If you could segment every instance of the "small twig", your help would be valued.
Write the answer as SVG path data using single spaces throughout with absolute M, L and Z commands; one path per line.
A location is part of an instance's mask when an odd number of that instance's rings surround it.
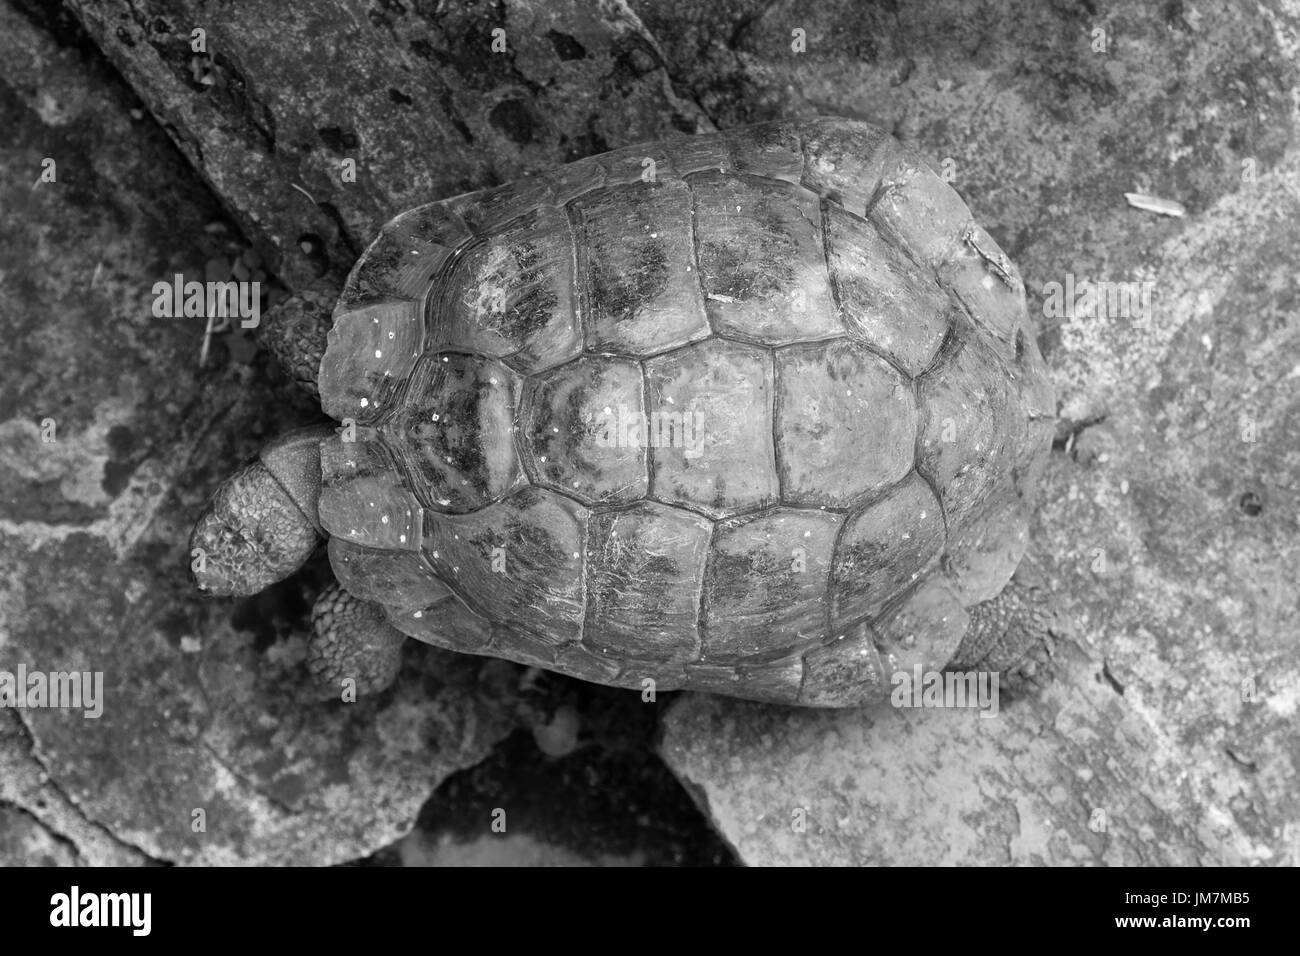
M 1175 201 L 1138 193 L 1125 193 L 1125 198 L 1131 206 L 1139 209 L 1177 218 L 1183 217 L 1187 211 L 1183 205 Z

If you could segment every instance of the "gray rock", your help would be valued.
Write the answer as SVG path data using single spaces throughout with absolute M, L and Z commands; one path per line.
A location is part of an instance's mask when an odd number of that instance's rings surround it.
M 33 816 L 15 807 L 0 805 L 0 866 L 12 867 L 29 866 L 71 866 L 76 864 L 76 857 L 67 844 L 59 839 Z

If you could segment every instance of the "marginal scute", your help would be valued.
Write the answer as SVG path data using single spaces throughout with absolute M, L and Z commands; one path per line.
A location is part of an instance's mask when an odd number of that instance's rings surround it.
M 382 442 L 370 440 L 344 441 L 338 435 L 321 441 L 322 485 L 318 508 L 321 525 L 329 534 L 366 547 L 389 550 L 419 550 L 422 531 L 422 509 L 418 500 L 405 486 L 390 454 Z
M 807 706 L 834 707 L 860 706 L 888 698 L 889 678 L 886 667 L 875 645 L 876 636 L 867 622 L 859 622 L 851 627 L 837 632 L 825 643 L 806 651 L 803 657 L 804 667 L 803 683 L 798 695 L 798 703 Z
M 524 447 L 537 483 L 579 498 L 586 503 L 624 503 L 642 498 L 648 488 L 647 453 L 642 437 L 644 429 L 643 375 L 637 362 L 610 356 L 588 356 L 532 381 L 526 399 Z
M 383 435 L 396 454 L 426 508 L 436 511 L 459 513 L 478 508 L 499 498 L 524 480 L 514 445 L 514 412 L 520 387 L 517 375 L 500 363 L 458 353 L 423 355 L 409 378 L 409 387 L 398 410 L 381 427 Z
M 776 352 L 777 383 L 776 424 L 778 463 L 783 503 L 811 506 L 852 507 L 865 494 L 897 482 L 912 468 L 918 412 L 911 385 L 892 366 L 857 343 L 843 339 L 815 345 L 786 347 Z
M 708 315 L 717 333 L 771 345 L 828 338 L 842 332 L 833 305 L 821 231 L 821 215 L 818 197 L 803 187 L 788 183 L 705 171 L 687 178 L 695 203 L 695 223 L 700 274 Z
M 768 661 L 758 661 L 744 665 L 730 665 L 703 663 L 686 664 L 684 670 L 685 685 L 695 690 L 775 703 L 793 704 L 797 702 L 804 669 L 802 657 L 797 653 Z
M 966 227 L 971 222 L 969 209 L 957 194 L 915 153 L 906 150 L 886 171 L 882 180 L 880 193 L 867 215 L 885 236 L 900 243 L 920 262 L 935 269 L 945 261 L 962 239 Z
M 803 127 L 804 185 L 816 192 L 837 202 L 854 215 L 863 216 L 871 205 L 886 169 L 895 166 L 902 154 L 902 146 L 885 131 L 865 123 L 828 118 L 816 120 Z
M 965 632 L 969 618 L 961 598 L 945 575 L 933 574 L 921 580 L 894 608 L 875 622 L 877 648 L 886 662 L 891 678 L 898 672 L 914 673 L 914 668 L 920 666 L 922 673 L 942 670 L 951 662 Z
M 700 645 L 697 625 L 698 601 L 710 539 L 711 522 L 683 510 L 652 502 L 640 502 L 624 510 L 593 515 L 589 523 L 588 560 L 591 564 L 584 643 L 591 651 L 621 658 L 645 658 L 663 662 L 695 660 L 699 655 Z
M 541 667 L 549 669 L 563 669 L 557 660 L 562 649 L 578 647 L 557 635 L 549 635 L 537 630 L 528 630 L 514 626 L 497 623 L 492 627 L 492 641 L 488 649 L 490 654 L 531 667 Z
M 1022 404 L 1029 417 L 1039 419 L 1054 419 L 1056 415 L 1056 401 L 1049 370 L 1039 348 L 1033 326 L 1026 317 L 1022 317 L 1020 329 L 1020 344 L 1016 363 L 1017 379 Z
M 844 516 L 824 512 L 782 509 L 767 515 L 719 523 L 706 569 L 704 599 L 704 660 L 718 662 L 743 662 L 782 652 L 823 636 L 826 624 L 826 587 L 837 533 Z
M 975 322 L 1002 344 L 1004 357 L 1011 358 L 1016 331 L 1021 329 L 1026 309 L 1025 290 L 1019 272 L 988 233 L 972 223 L 962 233 L 961 238 L 938 268 L 938 280 L 957 297 Z
M 378 298 L 392 298 L 420 302 L 424 299 L 439 272 L 458 247 L 472 235 L 463 222 L 444 202 L 422 206 L 399 215 L 384 227 L 359 261 L 341 297 L 341 307 L 348 311 L 355 303 Z
M 741 128 L 727 132 L 727 142 L 730 148 L 731 168 L 740 173 L 800 185 L 803 175 L 804 163 L 799 124 L 776 122 Z
M 340 585 L 355 597 L 391 607 L 395 611 L 412 611 L 433 605 L 452 592 L 437 576 L 419 552 L 372 549 L 355 544 L 341 537 L 331 536 L 327 548 L 331 567 Z
M 724 134 L 707 134 L 696 136 L 685 136 L 668 140 L 664 144 L 664 148 L 669 157 L 676 174 L 683 177 L 706 170 L 730 170 L 733 165 L 728 141 Z
M 550 187 L 552 204 L 558 208 L 562 208 L 580 196 L 603 188 L 607 181 L 605 169 L 593 158 L 586 158 L 541 174 Z
M 333 326 L 328 334 L 326 351 L 322 359 L 318 383 L 322 407 L 326 414 L 339 421 L 349 418 L 362 423 L 374 422 L 390 407 L 398 390 L 410 374 L 423 347 L 422 304 L 418 301 L 386 298 L 360 301 L 347 308 L 341 302 L 335 309 Z
M 848 517 L 834 559 L 830 583 L 832 629 L 843 628 L 853 621 L 875 615 L 888 600 L 919 580 L 925 567 L 938 556 L 945 543 L 945 528 L 938 502 L 924 480 L 914 472 L 878 499 Z
M 647 143 L 642 145 L 627 147 L 591 158 L 604 170 L 608 186 L 631 185 L 670 181 L 677 175 L 667 151 L 662 143 Z
M 589 350 L 645 356 L 707 337 L 710 333 L 697 275 L 689 188 L 678 179 L 660 179 L 655 182 L 610 188 L 582 196 L 570 205 L 577 244 L 581 309 Z
M 542 488 L 524 487 L 505 500 L 465 515 L 452 516 L 429 513 L 426 519 L 424 554 L 441 579 L 469 603 L 497 620 L 564 641 L 576 641 L 580 638 L 584 611 L 583 579 L 588 511 L 571 500 Z
M 1043 489 L 1043 479 L 1049 460 L 1050 451 L 1055 435 L 1055 418 L 1028 418 L 1018 447 L 1012 469 L 1012 476 L 1019 494 L 1030 512 L 1040 504 Z
M 563 211 L 548 206 L 527 210 L 508 223 L 464 246 L 446 271 L 430 304 L 429 335 L 430 348 L 463 349 L 505 359 L 525 373 L 549 368 L 576 357 L 582 350 L 582 333 L 575 309 L 573 248 L 568 220 Z
M 434 646 L 464 653 L 487 653 L 492 633 L 490 622 L 471 610 L 452 593 L 428 607 L 409 610 L 399 610 L 390 606 L 385 606 L 385 617 L 391 625 L 409 637 Z
M 1012 477 L 1006 476 L 984 494 L 975 509 L 953 532 L 947 548 L 947 564 L 954 586 L 967 606 L 990 599 L 1000 592 L 1011 577 L 1027 550 L 1030 518 L 1029 513 Z
M 933 483 L 942 500 L 948 519 L 955 527 L 1015 464 L 1013 436 L 1024 422 L 1008 372 L 984 336 L 965 330 L 954 340 L 951 352 L 934 368 L 918 379 L 922 413 L 919 431 L 917 470 Z
M 541 208 L 551 206 L 552 193 L 549 181 L 543 175 L 523 178 L 504 185 L 455 197 L 446 201 L 446 207 L 461 218 L 474 234 L 479 235 L 495 232 L 514 220 L 531 215 Z
M 749 699 L 789 704 L 797 704 L 799 691 L 804 678 L 805 668 L 802 653 L 793 653 L 770 661 L 758 661 L 740 666 L 742 678 L 739 696 Z
M 645 690 L 653 688 L 657 692 L 676 690 L 686 686 L 686 665 L 678 660 L 663 661 L 646 658 L 622 657 L 602 649 L 596 654 L 604 664 L 617 662 L 618 668 L 617 673 L 611 683 L 617 686 Z
M 869 221 L 851 215 L 835 204 L 826 204 L 827 257 L 842 321 L 850 335 L 893 361 L 914 377 L 931 363 L 948 328 L 953 305 L 930 271 L 917 265 L 903 250 L 885 240 Z

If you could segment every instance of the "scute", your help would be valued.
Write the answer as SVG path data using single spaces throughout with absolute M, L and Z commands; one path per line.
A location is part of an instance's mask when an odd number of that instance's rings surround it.
M 335 308 L 326 352 L 322 359 L 318 383 L 323 410 L 338 421 L 350 417 L 360 422 L 376 421 L 410 371 L 424 346 L 426 304 L 441 270 L 459 246 L 473 235 L 461 219 L 443 203 L 433 203 L 405 212 L 388 223 L 357 262 Z
M 916 468 L 936 487 L 950 522 L 956 527 L 1013 466 L 1015 450 L 1012 440 L 1025 421 L 1007 370 L 984 337 L 966 330 L 953 340 L 951 350 L 936 367 L 917 380 L 922 412 Z
M 867 622 L 860 622 L 845 630 L 839 631 L 825 643 L 804 652 L 804 679 L 798 694 L 798 702 L 807 706 L 838 707 L 854 706 L 886 698 L 889 686 L 888 665 L 882 658 L 876 646 L 877 636 Z
M 833 200 L 855 215 L 864 216 L 874 201 L 886 170 L 895 166 L 904 154 L 904 148 L 885 131 L 865 123 L 833 119 L 818 119 L 802 126 L 804 164 L 803 182 L 805 186 Z
M 866 215 L 885 236 L 905 247 L 916 260 L 932 268 L 939 268 L 962 240 L 965 229 L 971 222 L 969 210 L 957 194 L 916 154 L 904 148 L 891 165 L 887 166 L 881 181 L 880 192 Z
M 974 510 L 953 534 L 948 544 L 947 563 L 956 587 L 967 606 L 987 600 L 998 594 L 1010 579 L 1027 550 L 1029 525 L 1028 502 L 1021 495 L 1011 476 L 1002 479 L 982 496 Z
M 487 653 L 490 646 L 492 631 L 490 622 L 470 609 L 453 593 L 427 607 L 410 610 L 401 610 L 392 606 L 385 605 L 385 617 L 392 626 L 407 636 L 431 645 L 465 653 Z
M 788 504 L 850 508 L 868 493 L 895 483 L 912 469 L 918 413 L 911 384 L 886 361 L 848 339 L 814 345 L 785 347 L 776 352 L 777 383 L 776 424 L 778 462 L 782 501 Z
M 767 660 L 755 659 L 742 664 L 689 663 L 683 669 L 683 684 L 695 690 L 719 693 L 742 698 L 782 703 L 795 703 L 803 677 L 803 662 L 800 654 L 794 653 Z
M 454 353 L 423 355 L 412 374 L 398 409 L 380 428 L 424 505 L 431 510 L 458 513 L 469 511 L 498 499 L 524 480 L 514 445 L 514 417 L 520 386 L 518 376 L 503 364 L 471 355 Z
M 933 574 L 921 580 L 876 621 L 875 628 L 876 646 L 884 661 L 890 677 L 899 672 L 912 672 L 918 665 L 923 673 L 942 670 L 948 665 L 961 642 L 968 623 L 968 616 L 950 578 L 942 574 Z
M 913 377 L 923 371 L 933 360 L 949 327 L 953 305 L 933 276 L 915 263 L 903 250 L 883 239 L 871 222 L 851 215 L 839 206 L 828 205 L 826 215 L 828 259 L 842 321 L 851 336 L 889 359 Z
M 823 244 L 820 204 L 816 193 L 790 183 L 709 171 L 691 175 L 687 180 L 693 197 L 700 272 L 710 324 L 719 334 L 772 345 L 826 338 L 843 332 L 832 303 Z
M 608 356 L 586 357 L 532 380 L 525 398 L 524 447 L 534 482 L 576 497 L 589 504 L 629 502 L 643 497 L 649 486 L 646 445 L 641 441 L 644 383 L 641 367 L 634 361 Z
M 939 504 L 927 484 L 919 475 L 913 473 L 876 500 L 848 517 L 835 554 L 830 581 L 832 631 L 844 628 L 854 621 L 874 616 L 889 600 L 919 579 L 924 568 L 939 556 L 945 542 L 945 526 Z
M 804 164 L 799 123 L 775 122 L 740 128 L 728 132 L 725 139 L 728 149 L 732 170 L 739 173 L 798 185 L 802 183 Z
M 818 639 L 825 633 L 827 619 L 826 586 L 837 534 L 844 516 L 823 512 L 783 509 L 764 515 L 719 523 L 706 568 L 704 596 L 704 660 L 716 662 L 737 662 L 790 653 L 790 649 Z
M 715 339 L 645 361 L 651 431 L 649 437 L 653 497 L 657 500 L 688 505 L 717 518 L 776 503 L 779 489 L 775 470 L 771 416 L 773 374 L 771 353 L 763 349 Z
M 461 218 L 446 203 L 434 203 L 415 208 L 398 216 L 384 228 L 359 261 L 339 304 L 346 312 L 359 302 L 381 298 L 423 302 L 440 271 L 461 244 L 473 235 Z
M 439 602 L 452 592 L 418 551 L 373 549 L 354 544 L 339 536 L 330 536 L 327 548 L 331 566 L 337 580 L 348 592 L 357 597 L 390 607 L 399 612 L 419 610 Z
M 662 179 L 654 182 L 612 187 L 577 198 L 569 207 L 576 238 L 582 313 L 588 350 L 645 356 L 707 337 L 710 333 L 696 271 L 690 192 L 685 184 L 678 179 Z
M 575 310 L 573 245 L 565 212 L 548 206 L 524 211 L 515 218 L 463 246 L 440 279 L 436 297 L 430 302 L 429 339 L 432 348 L 469 350 L 504 359 L 527 373 L 551 367 L 576 357 L 582 350 L 582 334 Z
M 726 138 L 719 136 L 705 135 L 703 136 L 687 136 L 667 140 L 663 145 L 671 163 L 673 172 L 678 176 L 684 178 L 694 173 L 711 170 L 726 170 L 734 167 L 730 145 Z
M 619 658 L 665 662 L 693 660 L 699 657 L 700 641 L 697 623 L 700 592 L 712 527 L 711 522 L 689 512 L 653 502 L 641 502 L 623 510 L 593 515 L 589 522 L 588 559 L 590 564 L 584 644 L 593 651 Z
M 970 222 L 961 233 L 961 241 L 952 248 L 938 271 L 939 281 L 962 302 L 971 318 L 1001 344 L 1000 354 L 1008 360 L 1011 356 L 1014 337 L 1026 313 L 1025 290 L 1018 271 L 994 240 L 981 228 Z
M 443 203 L 447 210 L 460 218 L 474 234 L 480 236 L 496 232 L 508 224 L 536 215 L 539 210 L 553 208 L 553 195 L 550 183 L 546 177 L 527 177 L 496 187 L 455 197 Z
M 380 439 L 362 430 L 357 441 L 345 441 L 337 434 L 321 441 L 322 488 L 318 503 L 320 525 L 328 534 L 365 547 L 384 550 L 418 550 L 421 543 L 423 511 L 419 502 L 405 484 L 390 452 Z
M 326 414 L 339 421 L 351 419 L 364 424 L 376 421 L 392 406 L 396 396 L 414 367 L 423 346 L 422 305 L 418 301 L 383 298 L 361 301 L 346 309 L 340 304 L 336 308 L 318 378 L 322 407 Z
M 426 518 L 424 555 L 441 578 L 468 604 L 481 610 L 485 617 L 514 624 L 564 641 L 580 639 L 584 612 L 583 582 L 588 511 L 577 503 L 543 488 L 524 487 L 505 500 L 465 515 L 452 516 L 429 513 Z

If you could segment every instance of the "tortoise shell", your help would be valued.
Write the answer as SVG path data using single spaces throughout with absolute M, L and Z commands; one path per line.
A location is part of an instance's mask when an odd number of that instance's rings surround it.
M 357 263 L 336 308 L 319 378 L 323 409 L 346 426 L 323 444 L 319 515 L 339 582 L 354 595 L 377 602 L 400 632 L 444 648 L 511 659 L 607 684 L 697 689 L 805 705 L 853 705 L 888 695 L 893 670 L 944 667 L 961 641 L 969 607 L 1000 592 L 1025 550 L 1030 495 L 1049 448 L 1054 401 L 1015 267 L 927 163 L 879 129 L 854 121 L 770 124 L 618 150 L 522 181 L 419 207 L 392 220 Z

